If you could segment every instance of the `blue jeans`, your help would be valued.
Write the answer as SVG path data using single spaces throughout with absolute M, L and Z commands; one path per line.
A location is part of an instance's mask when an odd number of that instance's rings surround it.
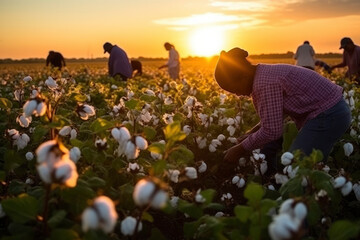
M 339 102 L 329 109 L 321 113 L 313 119 L 307 121 L 303 127 L 300 130 L 297 136 L 291 146 L 289 152 L 299 149 L 303 151 L 306 155 L 310 155 L 313 149 L 321 150 L 324 156 L 325 161 L 331 151 L 333 146 L 336 142 L 346 131 L 349 127 L 351 122 L 351 112 L 349 108 L 343 98 Z

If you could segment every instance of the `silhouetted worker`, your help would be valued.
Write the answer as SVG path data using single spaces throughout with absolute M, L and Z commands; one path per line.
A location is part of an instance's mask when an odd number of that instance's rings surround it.
M 339 50 L 340 49 L 344 49 L 343 54 L 343 59 L 342 63 L 335 65 L 331 67 L 331 70 L 337 68 L 348 67 L 348 69 L 346 73 L 346 77 L 355 77 L 358 82 L 360 82 L 360 46 L 354 44 L 351 38 L 347 37 L 345 37 L 341 39 Z
M 315 52 L 313 48 L 310 44 L 309 41 L 304 41 L 304 43 L 298 47 L 296 52 L 294 56 L 294 59 L 296 59 L 296 65 L 299 66 L 300 66 L 314 70 L 315 64 L 314 55 L 315 57 Z
M 109 75 L 113 77 L 117 75 L 119 75 L 123 81 L 127 81 L 127 79 L 132 77 L 132 68 L 128 57 L 125 51 L 116 45 L 112 45 L 111 43 L 107 42 L 103 45 L 104 51 L 104 53 L 108 52 L 110 54 L 108 62 L 108 67 Z
M 142 65 L 140 61 L 136 60 L 131 60 L 131 66 L 133 71 L 133 75 L 134 77 L 138 75 L 141 76 L 142 74 Z
M 46 66 L 50 65 L 49 64 L 49 62 L 52 67 L 56 67 L 59 68 L 60 71 L 63 66 L 65 67 L 66 66 L 64 57 L 63 57 L 61 53 L 53 51 L 49 51 L 49 54 L 46 60 Z
M 159 67 L 159 69 L 166 67 L 168 68 L 168 73 L 169 71 L 170 78 L 175 80 L 181 78 L 179 77 L 180 65 L 180 59 L 179 54 L 173 45 L 167 42 L 164 45 L 165 48 L 168 52 L 169 50 L 169 58 L 167 63 Z

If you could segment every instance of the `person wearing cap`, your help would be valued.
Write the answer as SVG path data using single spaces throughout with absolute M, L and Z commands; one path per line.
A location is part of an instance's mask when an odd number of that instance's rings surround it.
M 342 95 L 342 88 L 316 72 L 305 68 L 286 64 L 263 64 L 253 65 L 246 59 L 248 55 L 247 51 L 239 48 L 234 48 L 227 52 L 222 50 L 215 69 L 214 76 L 216 81 L 222 89 L 240 96 L 251 96 L 256 111 L 260 118 L 260 122 L 246 134 L 238 138 L 238 143 L 225 152 L 224 161 L 235 163 L 240 157 L 250 154 L 253 149 L 264 149 L 281 139 L 283 132 L 283 125 L 285 117 L 290 117 L 295 123 L 299 131 L 297 136 L 288 151 L 300 150 L 308 156 L 314 149 L 322 150 L 325 161 L 334 144 L 347 130 L 351 121 L 351 112 Z M 270 164 L 276 165 L 276 161 Z M 269 168 L 274 167 L 269 164 Z
M 296 59 L 296 65 L 299 66 L 300 66 L 314 70 L 315 66 L 315 59 L 314 61 L 315 52 L 313 48 L 310 44 L 309 41 L 304 41 L 304 43 L 298 47 L 296 52 L 294 56 L 294 59 Z
M 66 65 L 65 60 L 62 54 L 58 52 L 53 51 L 49 51 L 49 53 L 46 60 L 46 66 L 49 66 L 49 63 L 51 67 L 57 67 L 60 71 L 63 66 L 65 67 Z
M 104 53 L 108 52 L 110 54 L 108 62 L 108 67 L 109 75 L 113 77 L 114 77 L 118 75 L 123 81 L 127 81 L 127 79 L 132 77 L 132 68 L 128 57 L 125 51 L 116 45 L 112 45 L 111 43 L 107 42 L 103 45 Z
M 180 59 L 178 51 L 175 49 L 174 45 L 171 44 L 167 42 L 164 45 L 165 48 L 168 52 L 169 50 L 169 58 L 167 63 L 159 67 L 159 69 L 167 67 L 168 68 L 168 72 L 171 79 L 175 80 L 181 78 L 179 77 L 180 67 Z
M 359 84 L 360 82 L 360 48 L 357 44 L 356 46 L 350 37 L 345 37 L 341 39 L 340 44 L 340 48 L 338 49 L 344 49 L 343 54 L 343 59 L 342 63 L 332 66 L 331 65 L 331 70 L 335 69 L 336 68 L 348 67 L 348 69 L 345 76 L 348 77 L 354 77 Z

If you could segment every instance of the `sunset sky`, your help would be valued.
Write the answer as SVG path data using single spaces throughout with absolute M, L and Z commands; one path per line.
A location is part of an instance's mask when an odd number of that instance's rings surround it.
M 108 41 L 123 48 L 130 57 L 168 57 L 163 45 L 165 41 L 174 44 L 182 57 L 200 55 L 205 56 L 216 54 L 222 49 L 228 50 L 236 45 L 245 49 L 251 54 L 270 53 L 282 53 L 295 50 L 305 40 L 309 40 L 317 53 L 334 52 L 341 53 L 339 46 L 340 39 L 345 36 L 351 37 L 356 44 L 360 46 L 360 0 L 259 0 L 237 1 L 202 0 L 62 0 L 0 0 L 0 58 L 11 58 L 16 59 L 36 57 L 46 58 L 49 49 L 61 52 L 65 58 L 80 57 L 107 57 L 102 48 L 103 43 Z

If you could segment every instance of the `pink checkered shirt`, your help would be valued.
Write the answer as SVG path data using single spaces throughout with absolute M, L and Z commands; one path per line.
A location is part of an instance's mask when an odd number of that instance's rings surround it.
M 251 96 L 256 110 L 260 118 L 261 128 L 247 138 L 240 144 L 248 151 L 260 148 L 270 141 L 275 140 L 282 136 L 283 132 L 283 120 L 285 116 L 290 116 L 294 121 L 299 129 L 304 125 L 306 121 L 315 117 L 319 114 L 335 105 L 342 97 L 342 88 L 314 71 L 301 67 L 283 64 L 268 65 L 264 64 L 258 64 L 254 79 L 253 88 Z

